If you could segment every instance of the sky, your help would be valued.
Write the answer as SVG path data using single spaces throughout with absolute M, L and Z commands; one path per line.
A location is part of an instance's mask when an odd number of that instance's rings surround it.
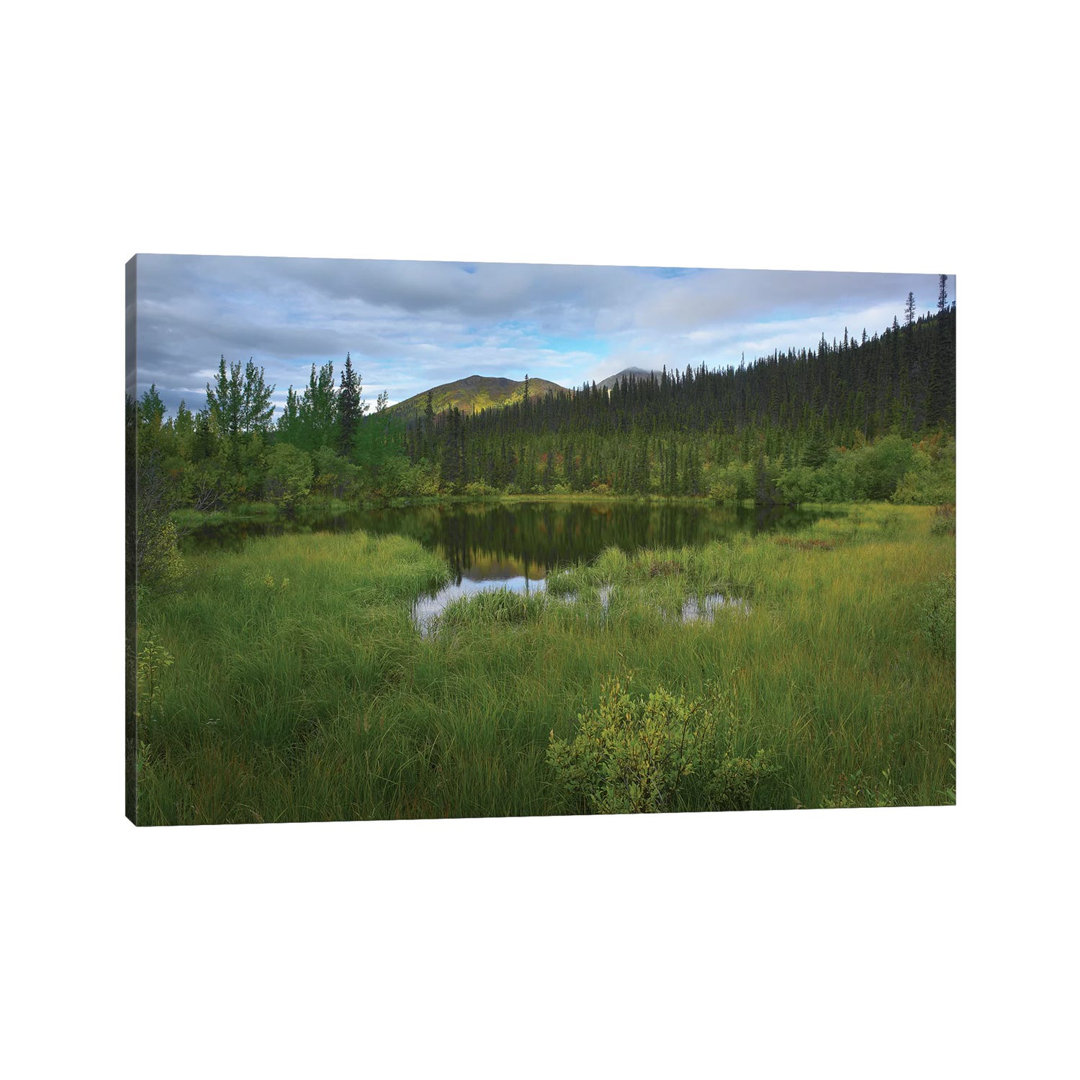
M 272 399 L 280 412 L 290 385 L 302 390 L 312 366 L 333 362 L 336 382 L 348 352 L 362 380 L 364 399 L 372 402 L 385 390 L 391 404 L 438 385 L 471 375 L 542 378 L 572 388 L 632 366 L 646 369 L 738 366 L 779 349 L 815 347 L 824 333 L 827 340 L 882 331 L 903 315 L 908 292 L 914 292 L 918 314 L 937 308 L 938 274 L 857 273 L 170 255 L 138 255 L 136 265 L 137 384 L 127 389 L 140 395 L 153 383 L 171 415 L 182 399 L 194 412 L 205 406 L 205 390 L 223 354 L 229 363 L 253 360 L 276 390 Z M 955 300 L 955 278 L 948 276 L 948 300 Z

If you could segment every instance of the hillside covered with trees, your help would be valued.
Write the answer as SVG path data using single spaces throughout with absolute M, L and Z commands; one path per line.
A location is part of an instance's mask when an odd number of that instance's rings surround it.
M 543 379 L 523 380 L 473 375 L 431 389 L 391 406 L 388 411 L 405 420 L 415 420 L 429 409 L 436 414 L 454 407 L 467 414 L 508 405 L 523 400 L 527 384 L 530 398 L 539 398 L 549 393 L 566 392 L 563 387 Z
M 317 498 L 378 501 L 398 497 L 485 496 L 502 494 L 704 496 L 720 501 L 753 500 L 759 504 L 882 499 L 913 503 L 950 503 L 954 497 L 955 376 L 955 305 L 948 302 L 942 277 L 937 313 L 916 318 L 914 296 L 908 296 L 905 324 L 817 345 L 761 358 L 744 366 L 709 371 L 704 366 L 569 391 L 549 389 L 539 398 L 526 376 L 510 404 L 467 413 L 456 405 L 439 411 L 430 393 L 421 412 L 390 409 L 383 394 L 371 411 L 349 355 L 337 377 L 332 363 L 312 368 L 307 386 L 289 390 L 285 407 L 276 420 L 263 368 L 220 360 L 204 409 L 194 414 L 183 403 L 171 418 L 153 386 L 128 406 L 129 429 L 136 437 L 141 512 L 166 514 L 176 509 L 223 510 L 240 503 L 269 502 L 288 513 Z

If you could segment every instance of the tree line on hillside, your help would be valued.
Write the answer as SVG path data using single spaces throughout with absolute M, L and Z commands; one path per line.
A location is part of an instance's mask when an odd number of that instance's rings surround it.
M 429 391 L 426 409 L 408 422 L 387 409 L 387 394 L 380 394 L 373 412 L 362 397 L 362 381 L 348 354 L 337 382 L 333 363 L 313 367 L 306 387 L 288 390 L 285 407 L 274 422 L 273 388 L 254 361 L 227 364 L 224 356 L 206 391 L 206 407 L 194 414 L 183 402 L 170 418 L 154 385 L 127 406 L 127 417 L 139 487 L 138 513 L 160 521 L 176 508 L 219 510 L 243 502 L 270 501 L 289 513 L 317 498 L 380 500 L 393 497 L 517 493 L 707 496 L 722 501 L 751 499 L 760 504 L 881 499 L 923 503 L 953 501 L 954 483 L 955 381 L 955 305 L 948 303 L 942 276 L 936 314 L 916 318 L 914 297 L 909 294 L 903 327 L 897 319 L 884 333 L 819 343 L 816 348 L 778 352 L 741 367 L 710 371 L 703 366 L 615 383 L 610 389 L 589 386 L 467 415 L 455 407 L 436 414 Z
M 701 495 L 768 502 L 892 497 L 908 471 L 949 456 L 955 425 L 955 307 L 948 303 L 942 276 L 936 314 L 916 319 L 914 297 L 909 293 L 904 327 L 897 320 L 881 334 L 828 343 L 823 337 L 816 349 L 776 353 L 747 366 L 714 371 L 701 367 L 618 381 L 610 389 L 588 386 L 469 415 L 453 408 L 437 415 L 430 408 L 406 430 L 405 449 L 411 465 L 437 465 L 439 485 L 452 490 L 484 488 L 524 492 L 599 491 L 620 494 Z M 949 486 L 947 463 L 929 485 L 912 480 L 899 493 L 910 500 L 928 499 Z
M 857 340 L 845 330 L 843 342 L 821 340 L 816 348 L 773 354 L 747 366 L 712 371 L 688 366 L 683 372 L 664 370 L 652 378 L 623 379 L 606 390 L 593 385 L 472 415 L 448 413 L 418 426 L 409 442 L 412 458 L 430 456 L 437 443 L 459 441 L 475 446 L 492 439 L 555 436 L 565 445 L 579 433 L 597 438 L 633 434 L 659 438 L 671 432 L 723 435 L 726 459 L 738 452 L 744 461 L 757 436 L 773 436 L 766 449 L 772 452 L 802 453 L 812 446 L 817 457 L 829 446 L 853 446 L 858 438 L 870 443 L 883 434 L 913 435 L 930 430 L 953 430 L 955 422 L 955 307 L 948 305 L 942 285 L 938 314 L 915 318 L 913 296 L 909 294 L 906 323 L 902 328 L 897 320 L 883 334 Z

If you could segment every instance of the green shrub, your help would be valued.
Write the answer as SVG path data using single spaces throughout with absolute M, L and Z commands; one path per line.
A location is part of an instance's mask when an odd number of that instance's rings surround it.
M 138 654 L 136 669 L 136 718 L 138 722 L 145 723 L 161 716 L 164 710 L 164 696 L 162 684 L 165 670 L 174 663 L 174 658 L 167 650 L 152 639 L 147 639 Z
M 911 467 L 903 476 L 891 498 L 894 503 L 928 505 L 954 503 L 956 498 L 955 447 L 952 442 L 941 446 L 939 436 L 933 436 L 920 443 L 914 454 Z
M 779 480 L 780 493 L 787 504 L 797 506 L 816 497 L 818 488 L 816 475 L 808 466 L 800 465 L 789 469 L 782 473 Z
M 717 503 L 730 503 L 736 500 L 738 493 L 738 484 L 733 480 L 726 477 L 716 480 L 710 485 L 709 492 L 710 498 Z
M 360 476 L 359 468 L 333 451 L 330 447 L 320 447 L 310 454 L 313 476 L 308 485 L 311 491 L 318 495 L 344 499 L 357 493 Z M 292 466 L 287 462 L 275 461 L 276 473 L 279 487 L 287 487 L 289 479 L 306 475 L 303 467 L 296 458 Z
M 872 499 L 888 499 L 893 496 L 902 479 L 915 463 L 915 450 L 911 443 L 898 435 L 889 435 L 857 454 L 858 464 L 862 472 L 868 496 Z
M 313 483 L 314 469 L 311 456 L 306 452 L 288 443 L 278 443 L 270 453 L 268 471 L 265 486 L 267 496 L 276 505 L 291 513 L 298 502 L 309 494 Z
M 578 716 L 579 727 L 572 742 L 550 735 L 547 757 L 562 790 L 576 808 L 599 813 L 650 812 L 680 809 L 749 809 L 759 780 L 772 770 L 762 750 L 750 757 L 735 754 L 736 722 L 729 700 L 719 695 L 715 701 L 688 701 L 661 688 L 646 696 L 631 696 L 627 681 L 617 677 L 604 684 L 599 708 Z
M 889 807 L 898 805 L 901 793 L 894 787 L 890 768 L 884 768 L 880 774 L 880 778 L 864 774 L 861 769 L 856 769 L 849 775 L 843 772 L 836 782 L 830 795 L 823 799 L 822 807 L 831 809 L 846 808 Z
M 159 514 L 138 514 L 135 542 L 136 562 L 136 579 L 139 585 L 159 590 L 167 590 L 179 584 L 185 573 L 185 566 L 179 550 L 177 528 L 173 521 Z
M 736 756 L 728 750 L 710 776 L 708 785 L 709 809 L 722 810 L 743 810 L 751 808 L 753 797 L 758 785 L 763 779 L 777 771 L 765 751 L 759 750 L 751 756 Z

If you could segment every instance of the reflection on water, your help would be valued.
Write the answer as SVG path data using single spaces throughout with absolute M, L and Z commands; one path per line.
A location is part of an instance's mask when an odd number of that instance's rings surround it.
M 681 609 L 681 621 L 685 623 L 695 621 L 711 621 L 721 609 L 728 608 L 739 610 L 745 613 L 749 613 L 750 609 L 748 604 L 744 599 L 736 597 L 728 597 L 719 593 L 705 595 L 699 605 L 697 598 L 692 596 L 686 600 Z
M 435 593 L 418 599 L 412 609 L 412 621 L 422 636 L 427 637 L 436 631 L 438 617 L 448 605 L 462 598 L 470 598 L 480 593 L 500 591 L 529 595 L 544 595 L 546 602 L 573 605 L 580 601 L 576 592 L 552 597 L 546 590 L 546 579 L 533 580 L 523 576 L 504 579 L 477 579 L 463 578 L 458 582 L 446 586 Z M 712 621 L 721 610 L 736 610 L 749 615 L 750 607 L 746 600 L 717 593 L 704 595 L 699 604 L 697 597 L 691 596 L 682 604 L 678 618 L 681 623 Z M 603 585 L 597 591 L 602 616 L 607 614 L 612 593 L 612 585 Z
M 646 547 L 695 547 L 742 532 L 795 531 L 822 517 L 822 513 L 779 507 L 763 508 L 719 507 L 702 504 L 610 502 L 486 503 L 359 510 L 329 518 L 308 518 L 302 523 L 232 523 L 198 528 L 185 539 L 186 547 L 240 547 L 247 537 L 295 530 L 344 532 L 361 530 L 377 535 L 394 533 L 412 537 L 447 561 L 457 582 L 528 580 L 544 579 L 552 569 L 592 560 L 610 545 L 631 553 Z
M 420 598 L 413 609 L 413 620 L 423 635 L 430 633 L 435 618 L 451 601 L 496 589 L 525 594 L 546 593 L 546 579 L 551 570 L 594 560 L 605 548 L 615 546 L 630 554 L 645 548 L 697 547 L 742 533 L 778 530 L 793 532 L 835 513 L 778 507 L 761 508 L 719 507 L 702 503 L 568 502 L 537 502 L 451 504 L 362 510 L 325 518 L 308 517 L 300 522 L 234 522 L 195 529 L 184 540 L 186 548 L 241 547 L 248 537 L 292 531 L 364 531 L 374 535 L 400 534 L 414 539 L 446 560 L 452 571 L 452 583 L 434 595 Z M 719 611 L 733 607 L 749 612 L 745 600 L 716 593 L 684 601 L 679 616 L 682 622 L 711 621 Z M 612 591 L 608 585 L 599 590 L 600 614 L 608 612 Z M 558 601 L 573 604 L 579 599 L 570 595 Z
M 419 598 L 412 608 L 412 620 L 424 637 L 431 633 L 435 619 L 450 603 L 463 597 L 470 597 L 479 593 L 502 590 L 529 595 L 546 592 L 546 579 L 530 580 L 523 575 L 514 577 L 481 579 L 462 578 L 457 582 L 446 586 L 434 594 Z

